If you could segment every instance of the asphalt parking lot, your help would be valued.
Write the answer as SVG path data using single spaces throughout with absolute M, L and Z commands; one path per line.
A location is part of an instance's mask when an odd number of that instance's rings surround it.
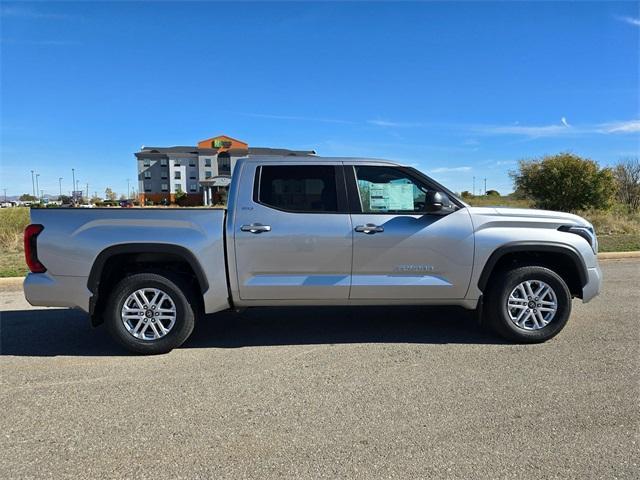
M 602 262 L 605 278 L 603 294 L 586 306 L 575 300 L 573 317 L 563 333 L 545 345 L 507 345 L 476 326 L 471 314 L 457 309 L 403 307 L 395 308 L 258 309 L 213 317 L 199 324 L 187 345 L 166 355 L 151 357 L 130 356 L 113 344 L 103 328 L 91 329 L 84 314 L 70 310 L 29 308 L 18 289 L 6 289 L 0 293 L 0 432 L 0 478 L 392 478 L 582 478 L 640 478 L 640 454 L 640 260 L 619 260 Z

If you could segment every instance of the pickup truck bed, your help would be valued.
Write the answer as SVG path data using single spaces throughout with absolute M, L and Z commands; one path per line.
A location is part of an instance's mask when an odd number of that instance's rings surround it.
M 165 267 L 171 267 L 171 253 L 182 262 L 186 261 L 192 270 L 202 294 L 205 312 L 214 312 L 229 308 L 229 295 L 226 275 L 224 226 L 226 210 L 207 208 L 104 208 L 78 209 L 31 209 L 31 222 L 47 226 L 38 236 L 38 258 L 46 267 L 46 273 L 30 276 L 28 284 L 28 298 L 31 304 L 79 308 L 92 314 L 98 299 L 94 297 L 99 291 L 107 259 L 112 262 L 119 256 L 126 257 L 128 262 L 155 263 L 154 257 L 161 258 Z

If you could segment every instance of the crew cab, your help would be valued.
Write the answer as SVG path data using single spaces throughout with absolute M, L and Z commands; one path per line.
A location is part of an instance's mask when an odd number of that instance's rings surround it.
M 475 311 L 495 332 L 515 342 L 532 343 L 548 340 L 562 330 L 570 315 L 574 296 L 586 303 L 599 293 L 602 276 L 597 260 L 597 240 L 592 225 L 578 215 L 540 210 L 469 206 L 442 185 L 413 168 L 390 161 L 371 159 L 263 156 L 238 160 L 230 187 L 227 208 L 33 209 L 25 235 L 25 254 L 30 271 L 24 282 L 25 297 L 31 305 L 80 308 L 89 314 L 93 325 L 104 323 L 117 342 L 135 353 L 163 353 L 181 345 L 190 335 L 198 318 L 228 309 L 268 306 L 369 305 L 456 305 Z

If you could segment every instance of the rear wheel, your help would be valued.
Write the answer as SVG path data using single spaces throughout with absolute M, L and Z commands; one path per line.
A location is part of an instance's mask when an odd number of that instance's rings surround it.
M 521 343 L 537 343 L 546 341 L 560 332 L 568 321 L 571 310 L 571 294 L 564 280 L 557 274 L 548 268 L 537 266 L 525 266 L 498 274 L 492 280 L 486 306 L 488 324 L 500 335 L 510 340 Z
M 181 345 L 191 334 L 195 321 L 194 304 L 191 290 L 180 279 L 167 274 L 151 273 L 138 273 L 130 276 L 120 281 L 114 289 L 108 302 L 105 318 L 108 329 L 114 339 L 128 350 L 136 353 L 149 354 L 165 353 Z

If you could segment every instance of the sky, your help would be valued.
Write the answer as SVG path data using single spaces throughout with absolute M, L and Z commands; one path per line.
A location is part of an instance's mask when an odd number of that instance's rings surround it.
M 487 178 L 487 188 L 506 193 L 513 189 L 508 173 L 521 159 L 568 151 L 593 159 L 606 166 L 640 154 L 640 2 L 535 2 L 355 3 L 81 2 L 2 2 L 0 8 L 1 88 L 0 187 L 10 195 L 32 192 L 31 169 L 39 174 L 39 189 L 57 196 L 61 176 L 63 193 L 72 190 L 72 167 L 81 185 L 102 196 L 107 186 L 119 193 L 126 192 L 128 178 L 136 185 L 135 152 L 142 146 L 194 145 L 200 140 L 224 133 L 254 146 L 312 149 L 325 156 L 360 156 L 394 159 L 417 167 L 456 192 L 479 189 Z

